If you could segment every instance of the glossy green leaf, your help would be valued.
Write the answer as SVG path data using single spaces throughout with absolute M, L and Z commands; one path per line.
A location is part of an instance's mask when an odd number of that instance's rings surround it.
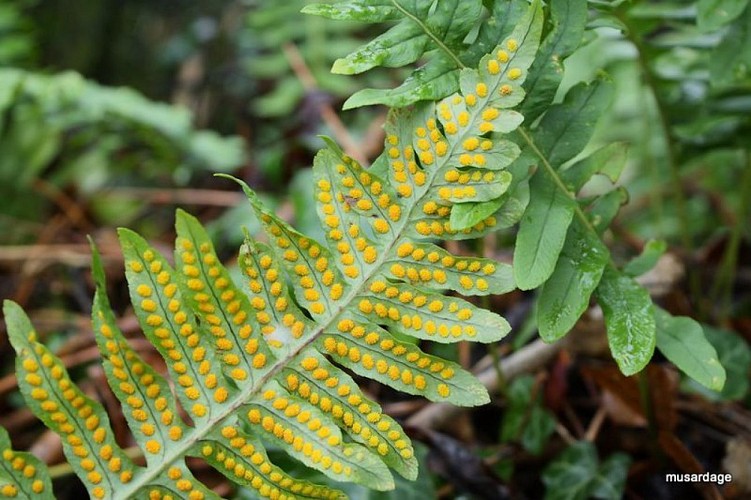
M 611 267 L 606 267 L 596 292 L 597 300 L 603 310 L 611 354 L 616 361 L 622 373 L 628 377 L 642 370 L 652 357 L 656 342 L 656 326 L 654 308 L 648 292 L 631 278 Z
M 450 224 L 452 228 L 461 229 L 470 228 L 486 219 L 494 214 L 506 203 L 508 199 L 499 197 L 495 199 L 484 202 L 475 203 L 459 204 L 452 209 L 450 217 Z
M 537 311 L 537 321 L 540 337 L 547 342 L 552 342 L 561 338 L 572 329 L 576 322 L 589 305 L 591 295 L 594 291 L 610 258 L 609 252 L 602 242 L 577 220 L 572 224 L 554 271 L 542 287 L 539 295 Z
M 565 241 L 568 228 L 574 215 L 575 203 L 567 194 L 561 192 L 546 171 L 538 170 L 530 182 L 530 202 L 520 223 L 514 255 L 514 276 L 518 287 L 523 290 L 529 290 L 538 287 L 550 277 L 554 270 Z
M 751 384 L 748 375 L 751 364 L 751 347 L 735 332 L 716 328 L 708 325 L 702 325 L 705 336 L 717 352 L 720 363 L 726 370 L 726 380 L 721 393 L 722 399 L 733 400 L 741 400 L 748 394 Z
M 688 376 L 705 386 L 718 392 L 722 390 L 726 379 L 726 372 L 719 360 L 716 350 L 706 338 L 700 324 L 691 318 L 682 316 L 676 318 L 660 308 L 655 308 L 655 316 L 657 328 L 657 347 L 663 355 Z
M 437 55 L 436 57 L 417 69 L 399 86 L 393 89 L 377 89 L 367 88 L 356 92 L 345 101 L 342 109 L 347 110 L 370 105 L 381 104 L 396 108 L 403 107 L 419 101 L 437 100 L 457 90 L 460 72 L 455 62 L 446 56 Z
M 355 0 L 348 2 L 338 2 L 334 4 L 308 4 L 302 10 L 303 13 L 321 16 L 331 19 L 342 20 L 348 20 L 364 22 L 381 22 L 395 20 L 400 18 L 400 13 L 396 3 L 389 0 Z
M 600 234 L 606 230 L 617 215 L 621 206 L 625 204 L 628 200 L 628 193 L 623 187 L 619 187 L 597 198 L 593 204 L 589 214 L 594 229 Z
M 649 271 L 655 266 L 657 262 L 667 249 L 667 243 L 663 240 L 648 240 L 645 244 L 641 254 L 633 259 L 624 266 L 623 271 L 626 274 L 634 277 L 639 276 Z

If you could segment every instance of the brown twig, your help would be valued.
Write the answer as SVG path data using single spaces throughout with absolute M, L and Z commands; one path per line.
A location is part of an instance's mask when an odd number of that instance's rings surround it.
M 337 140 L 342 146 L 345 152 L 366 168 L 369 164 L 368 159 L 362 154 L 359 146 L 354 140 L 335 112 L 330 104 L 324 102 L 319 104 L 319 111 L 323 120 L 332 131 Z M 285 43 L 282 48 L 293 71 L 302 84 L 305 90 L 309 92 L 319 90 L 317 82 L 296 46 L 292 43 Z
M 204 189 L 164 189 L 142 188 L 119 188 L 108 191 L 108 196 L 118 196 L 132 198 L 137 198 L 152 204 L 175 205 L 202 205 L 207 206 L 230 207 L 236 206 L 245 199 L 244 195 L 233 191 L 214 190 Z
M 36 178 L 33 182 L 32 187 L 35 191 L 51 201 L 58 207 L 73 226 L 81 229 L 86 232 L 90 231 L 93 227 L 92 223 L 87 219 L 85 214 L 77 202 L 66 194 L 56 186 L 40 178 Z
M 85 244 L 35 244 L 33 245 L 24 245 L 0 246 L 0 262 L 25 262 L 34 261 L 42 263 L 46 263 L 59 262 L 74 267 L 89 266 L 91 259 L 91 250 L 89 245 Z M 108 259 L 113 258 L 118 258 L 119 250 L 106 248 L 102 248 L 103 257 Z
M 591 421 L 589 425 L 587 430 L 584 435 L 584 439 L 587 441 L 594 442 L 601 428 L 607 414 L 607 410 L 604 406 L 600 406 Z

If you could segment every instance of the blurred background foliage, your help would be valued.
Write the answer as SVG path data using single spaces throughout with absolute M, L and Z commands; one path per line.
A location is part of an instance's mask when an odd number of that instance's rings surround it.
M 310 163 L 324 133 L 368 163 L 381 152 L 384 108 L 370 107 L 341 112 L 345 99 L 363 88 L 397 88 L 414 68 L 378 68 L 355 77 L 330 74 L 332 64 L 384 30 L 385 26 L 337 22 L 301 14 L 305 0 L 128 0 L 5 0 L 0 3 L 0 294 L 24 305 L 47 339 L 93 386 L 98 382 L 87 321 L 90 296 L 86 234 L 93 234 L 113 268 L 115 305 L 126 314 L 125 330 L 132 332 L 119 269 L 113 228 L 123 224 L 166 246 L 171 242 L 174 206 L 181 205 L 208 222 L 221 254 L 232 260 L 242 237 L 242 224 L 254 231 L 252 216 L 233 185 L 211 177 L 214 172 L 232 172 L 266 194 L 266 200 L 307 234 L 321 234 L 311 209 Z M 705 426 L 683 432 L 689 447 L 715 473 L 726 458 L 751 456 L 750 412 L 751 266 L 751 11 L 748 0 L 591 0 L 586 44 L 565 60 L 563 91 L 604 71 L 616 86 L 614 105 L 601 121 L 590 149 L 619 141 L 629 145 L 628 165 L 622 180 L 631 197 L 606 235 L 612 254 L 624 262 L 641 252 L 650 240 L 665 240 L 669 250 L 655 279 L 669 288 L 660 301 L 673 312 L 718 325 L 706 331 L 728 372 L 728 384 L 720 395 L 683 381 L 681 405 Z M 649 455 L 644 446 L 627 445 L 628 432 L 597 453 L 579 419 L 597 418 L 593 393 L 611 395 L 611 412 L 624 411 L 612 403 L 612 395 L 630 391 L 633 380 L 620 380 L 597 365 L 565 377 L 572 360 L 560 357 L 543 373 L 518 379 L 501 389 L 493 407 L 458 420 L 453 436 L 420 436 L 432 449 L 421 454 L 424 473 L 417 484 L 406 484 L 390 498 L 472 497 L 499 498 L 498 477 L 535 497 L 566 498 L 619 498 L 631 463 Z M 0 379 L 0 420 L 21 447 L 40 444 L 39 430 L 20 408 L 11 379 Z M 534 335 L 534 297 L 512 294 L 485 304 L 516 317 L 517 332 L 498 351 L 509 352 Z M 643 468 L 630 471 L 630 493 L 664 499 L 693 488 L 665 490 L 639 475 Z M 489 243 L 469 242 L 459 250 L 468 253 L 489 247 L 497 259 L 510 260 L 511 229 Z M 386 408 L 404 418 L 422 403 L 373 386 Z M 485 353 L 438 345 L 439 355 L 469 364 Z M 667 391 L 675 388 L 661 375 L 650 372 L 643 380 Z M 751 490 L 751 479 L 721 491 L 729 496 Z M 0 361 L 9 373 L 10 351 L 4 339 L 0 345 Z M 386 495 L 353 489 L 353 498 L 382 498 Z M 602 430 L 641 422 L 637 413 Z M 737 419 L 718 430 L 705 419 L 729 419 Z M 607 186 L 593 181 L 587 188 L 594 195 Z M 561 426 L 574 428 L 574 441 L 567 440 Z M 733 455 L 723 446 L 729 440 L 737 444 Z M 486 0 L 483 17 L 495 2 Z

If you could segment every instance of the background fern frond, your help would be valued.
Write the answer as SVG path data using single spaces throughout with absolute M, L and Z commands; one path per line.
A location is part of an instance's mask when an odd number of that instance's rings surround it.
M 364 89 L 352 95 L 344 104 L 345 110 L 377 103 L 399 108 L 421 100 L 438 100 L 457 91 L 461 69 L 477 67 L 481 57 L 492 51 L 499 41 L 506 38 L 527 11 L 529 4 L 524 0 L 500 1 L 494 2 L 488 11 L 480 1 L 463 1 L 433 2 L 429 0 L 406 1 L 386 0 L 357 0 L 326 4 L 307 5 L 302 12 L 340 20 L 351 20 L 370 23 L 400 21 L 389 30 L 344 58 L 335 61 L 332 72 L 350 74 L 363 72 L 377 66 L 400 67 L 425 58 L 425 63 L 414 71 L 400 86 L 394 89 Z

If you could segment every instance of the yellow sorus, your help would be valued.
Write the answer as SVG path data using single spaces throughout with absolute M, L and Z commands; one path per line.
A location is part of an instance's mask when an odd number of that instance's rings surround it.
M 465 150 L 472 151 L 478 148 L 480 144 L 480 140 L 475 137 L 472 137 L 465 140 L 462 145 Z
M 481 113 L 481 118 L 488 121 L 496 119 L 499 115 L 499 111 L 497 109 L 493 108 L 487 108 Z
M 356 204 L 357 208 L 363 211 L 367 211 L 373 208 L 373 203 L 368 199 L 363 199 L 365 198 L 358 200 Z
M 444 175 L 444 180 L 447 182 L 455 182 L 459 179 L 460 175 L 458 171 L 454 169 L 452 169 L 447 171 Z M 465 147 L 470 140 L 469 139 L 465 141 Z
M 397 205 L 393 205 L 389 206 L 388 211 L 388 215 L 391 220 L 395 222 L 399 220 L 401 216 L 401 208 Z
M 487 70 L 491 75 L 495 75 L 499 73 L 500 71 L 500 65 L 498 61 L 494 59 L 490 59 L 487 63 Z
M 429 165 L 433 164 L 435 160 L 433 154 L 429 152 L 422 152 L 420 155 L 420 159 L 423 164 L 425 165 Z
M 450 390 L 447 384 L 439 384 L 437 388 L 437 392 L 441 397 L 446 398 L 450 395 Z
M 388 232 L 389 230 L 389 225 L 384 219 L 378 218 L 373 221 L 373 228 L 374 228 L 376 232 L 383 234 Z
M 426 174 L 423 172 L 418 172 L 414 174 L 414 181 L 417 186 L 423 186 L 425 183 L 427 179 Z

